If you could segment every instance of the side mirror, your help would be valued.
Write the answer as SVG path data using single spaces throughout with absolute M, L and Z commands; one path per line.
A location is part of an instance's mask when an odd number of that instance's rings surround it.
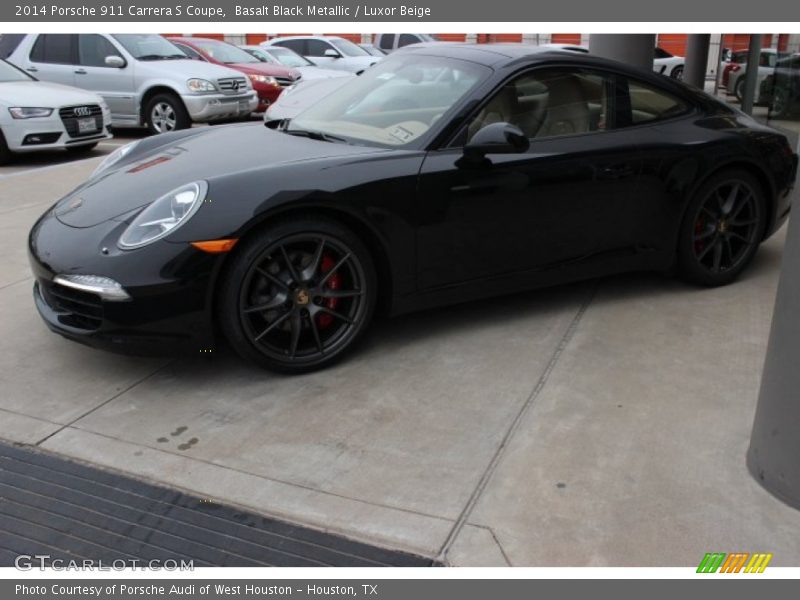
M 330 48 L 329 48 L 325 50 L 324 55 L 325 57 L 337 59 L 335 58 L 341 58 L 341 54 L 334 49 Z
M 125 60 L 121 57 L 117 55 L 110 55 L 105 57 L 104 62 L 106 66 L 114 68 L 125 68 L 126 64 Z
M 464 153 L 467 158 L 474 159 L 482 159 L 488 154 L 510 154 L 527 152 L 529 145 L 529 140 L 517 126 L 504 122 L 499 122 L 485 126 L 476 133 L 464 148 Z

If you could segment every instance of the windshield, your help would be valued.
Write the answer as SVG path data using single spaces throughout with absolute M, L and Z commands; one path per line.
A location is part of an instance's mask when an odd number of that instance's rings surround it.
M 241 48 L 246 52 L 251 55 L 255 57 L 260 61 L 272 64 L 277 64 L 278 62 L 275 58 L 260 48 L 251 46 L 242 46 Z
M 285 48 L 274 46 L 269 49 L 269 53 L 282 65 L 293 68 L 298 67 L 315 66 L 314 63 L 301 56 L 289 48 Z
M 339 88 L 290 121 L 287 132 L 318 134 L 351 142 L 388 147 L 400 147 L 410 144 L 425 133 L 442 118 L 471 90 L 492 72 L 487 67 L 461 60 L 405 54 L 392 56 L 366 71 L 348 85 Z
M 186 55 L 170 42 L 161 36 L 154 34 L 117 34 L 113 36 L 136 60 L 187 59 Z
M 3 60 L 0 60 L 0 83 L 26 81 L 30 81 L 34 79 L 30 76 Z
M 369 56 L 369 53 L 359 46 L 346 39 L 343 38 L 339 39 L 329 39 L 330 43 L 344 56 L 354 57 L 361 56 Z
M 262 61 L 239 48 L 228 43 L 212 40 L 193 38 L 192 45 L 199 49 L 208 56 L 220 62 L 228 64 L 245 64 L 260 63 Z

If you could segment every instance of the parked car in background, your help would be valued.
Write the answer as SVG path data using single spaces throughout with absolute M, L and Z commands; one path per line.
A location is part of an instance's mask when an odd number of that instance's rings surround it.
M 171 37 L 166 38 L 183 51 L 189 58 L 231 68 L 245 75 L 258 95 L 258 104 L 254 112 L 263 113 L 269 105 L 275 102 L 284 89 L 292 85 L 301 78 L 301 73 L 295 69 L 291 69 L 277 63 L 266 63 L 230 43 L 212 39 L 196 37 Z
M 387 53 L 382 50 L 378 48 L 373 44 L 369 43 L 360 43 L 359 46 L 366 51 L 369 55 L 380 57 L 384 57 Z
M 677 79 L 682 80 L 685 63 L 685 58 L 680 56 L 676 56 L 657 46 L 654 50 L 654 57 L 653 70 L 658 73 Z
M 356 44 L 346 39 L 335 36 L 293 36 L 289 37 L 278 37 L 260 44 L 268 48 L 272 46 L 287 47 L 307 58 L 320 67 L 346 71 L 359 74 L 382 59 L 378 57 L 372 56 Z
M 117 127 L 147 127 L 152 134 L 187 128 L 194 122 L 210 122 L 235 118 L 248 118 L 259 102 L 248 79 L 235 70 L 213 64 L 188 59 L 181 50 L 161 36 L 153 34 L 27 34 L 9 56 L 9 61 L 43 81 L 71 85 L 95 92 L 103 98 L 110 109 L 112 126 Z
M 103 99 L 98 95 L 75 87 L 39 81 L 5 60 L 0 60 L 0 164 L 7 162 L 14 153 L 24 153 L 40 150 L 63 149 L 75 152 L 90 151 L 100 141 L 111 137 L 110 128 L 110 113 Z
M 246 45 L 239 47 L 258 60 L 270 64 L 278 65 L 299 72 L 304 81 L 321 78 L 340 77 L 351 77 L 355 75 L 347 71 L 320 68 L 309 60 L 288 48 L 279 46 L 264 47 L 252 45 Z
M 727 74 L 727 82 L 723 71 L 723 80 L 728 94 L 733 95 L 741 102 L 743 97 L 747 68 L 748 50 L 733 53 L 730 69 Z M 772 74 L 778 59 L 787 56 L 786 52 L 782 54 L 775 49 L 762 49 L 760 53 L 757 75 L 756 92 L 754 100 L 755 104 L 762 104 L 768 99 L 760 97 L 761 84 L 768 75 Z
M 772 73 L 765 78 L 760 87 L 760 100 L 770 106 L 770 117 L 778 119 L 783 119 L 793 114 L 800 106 L 800 54 L 796 54 L 790 56 L 779 58 Z
M 399 48 L 410 45 L 426 42 L 435 42 L 440 40 L 433 34 L 415 33 L 386 33 L 384 34 L 375 34 L 373 38 L 373 46 L 385 53 L 390 53 Z

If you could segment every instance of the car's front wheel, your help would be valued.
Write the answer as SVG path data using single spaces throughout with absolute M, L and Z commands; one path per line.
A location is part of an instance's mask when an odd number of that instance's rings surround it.
M 149 101 L 146 108 L 147 122 L 148 129 L 150 133 L 155 134 L 163 133 L 187 128 L 191 126 L 191 121 L 185 107 L 180 99 L 176 96 L 172 94 L 158 94 Z
M 711 177 L 698 189 L 688 207 L 681 228 L 677 256 L 679 271 L 687 280 L 700 285 L 713 286 L 724 285 L 733 281 L 752 259 L 764 234 L 766 222 L 766 210 L 763 190 L 757 179 L 751 174 L 737 170 L 724 170 Z
M 680 65 L 675 67 L 672 71 L 670 75 L 673 78 L 678 80 L 682 80 L 683 79 L 684 65 Z
M 373 261 L 367 248 L 352 231 L 335 221 L 321 217 L 304 217 L 278 222 L 241 241 L 223 278 L 218 306 L 220 324 L 232 346 L 243 356 L 266 368 L 287 373 L 301 373 L 328 366 L 350 349 L 370 322 L 377 297 L 377 281 Z

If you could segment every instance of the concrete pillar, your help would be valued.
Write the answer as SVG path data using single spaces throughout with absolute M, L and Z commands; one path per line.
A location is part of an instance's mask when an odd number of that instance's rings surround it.
M 652 34 L 590 34 L 589 46 L 591 54 L 612 59 L 645 69 L 652 70 L 653 66 L 655 42 L 656 36 Z
M 749 47 L 746 71 L 745 76 L 744 91 L 740 109 L 747 114 L 752 114 L 752 112 L 757 90 L 758 72 L 758 67 L 760 58 L 762 37 L 761 34 L 750 34 Z
M 710 39 L 710 34 L 689 34 L 687 41 L 687 52 L 685 66 L 683 76 L 683 81 L 700 89 L 703 89 L 707 70 Z
M 781 271 L 759 396 L 747 459 L 748 468 L 758 483 L 774 495 L 793 507 L 800 509 L 800 403 L 797 398 L 800 387 L 800 370 L 797 365 L 800 354 L 800 321 L 797 317 L 800 310 L 800 218 L 795 217 L 789 219 L 787 237 L 783 254 Z

